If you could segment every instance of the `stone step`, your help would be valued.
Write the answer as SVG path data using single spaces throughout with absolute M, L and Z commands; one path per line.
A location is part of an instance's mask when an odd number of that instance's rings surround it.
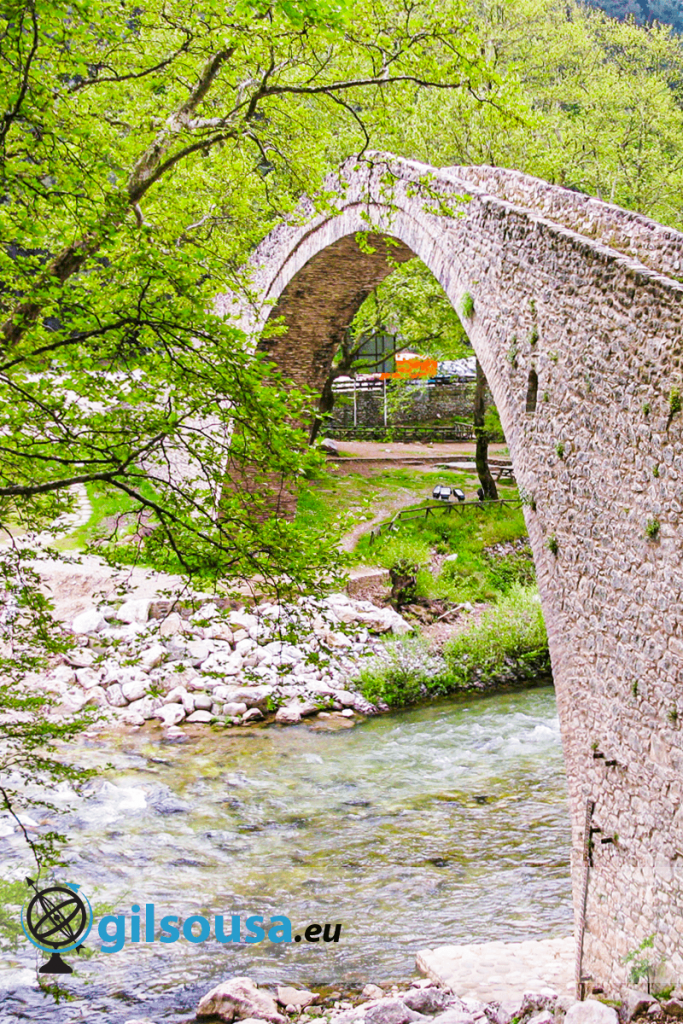
M 562 996 L 573 996 L 575 992 L 575 941 L 573 935 L 559 938 L 513 942 L 495 941 L 481 944 L 449 945 L 418 951 L 416 960 L 419 970 L 435 982 L 448 988 L 460 998 L 473 998 L 488 1002 L 494 1000 L 505 1002 L 519 1000 L 525 991 L 538 992 L 547 988 Z

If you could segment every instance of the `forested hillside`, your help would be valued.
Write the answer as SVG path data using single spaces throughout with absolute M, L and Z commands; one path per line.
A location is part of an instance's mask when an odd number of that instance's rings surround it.
M 633 17 L 638 24 L 647 25 L 655 21 L 673 26 L 677 32 L 683 32 L 683 6 L 674 0 L 602 0 L 592 3 L 588 0 L 590 5 L 602 10 L 610 16 L 620 20 L 624 20 L 629 17 Z

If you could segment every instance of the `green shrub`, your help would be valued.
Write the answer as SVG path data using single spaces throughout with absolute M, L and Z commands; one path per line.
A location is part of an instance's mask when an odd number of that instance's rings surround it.
M 359 676 L 360 689 L 364 696 L 373 703 L 384 702 L 392 707 L 400 707 L 430 696 L 447 693 L 448 683 L 445 661 L 431 653 L 425 641 L 420 638 L 404 637 L 387 642 L 382 653 L 368 662 L 361 670 Z
M 463 296 L 461 305 L 462 313 L 467 319 L 471 319 L 474 314 L 474 300 L 470 292 L 466 292 Z
M 515 585 L 499 603 L 484 613 L 479 621 L 468 630 L 456 636 L 444 646 L 444 656 L 447 664 L 450 688 L 465 687 L 475 681 L 486 682 L 513 668 L 535 674 L 550 667 L 547 638 L 541 607 L 535 588 Z

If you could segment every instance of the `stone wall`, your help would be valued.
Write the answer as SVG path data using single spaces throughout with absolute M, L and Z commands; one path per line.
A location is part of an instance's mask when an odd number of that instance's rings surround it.
M 675 277 L 683 251 L 683 236 L 644 218 L 512 172 L 482 168 L 437 169 L 376 154 L 365 162 L 350 161 L 326 185 L 341 196 L 336 217 L 302 203 L 301 218 L 275 229 L 253 256 L 254 283 L 265 299 L 260 311 L 245 310 L 243 324 L 255 332 L 270 315 L 284 315 L 289 331 L 268 343 L 269 352 L 294 379 L 319 387 L 343 330 L 370 289 L 390 272 L 382 236 L 399 240 L 390 253 L 401 261 L 417 254 L 440 281 L 456 310 L 470 294 L 474 311 L 462 320 L 489 382 L 507 438 L 517 480 L 531 499 L 525 511 L 549 638 L 563 740 L 573 834 L 572 870 L 577 921 L 583 908 L 583 832 L 587 799 L 595 802 L 593 859 L 587 895 L 583 971 L 612 995 L 629 982 L 623 956 L 652 934 L 655 952 L 683 984 L 683 570 L 683 422 L 678 395 L 683 386 L 681 331 L 683 286 Z M 368 214 L 377 232 L 374 254 L 357 246 L 354 233 L 366 230 Z M 436 209 L 435 192 L 443 196 L 443 215 Z M 527 399 L 536 384 L 537 403 Z M 420 183 L 431 173 L 428 192 Z

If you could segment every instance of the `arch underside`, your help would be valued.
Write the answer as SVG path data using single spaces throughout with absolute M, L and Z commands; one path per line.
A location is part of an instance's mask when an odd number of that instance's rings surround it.
M 683 436 L 680 413 L 672 413 L 672 388 L 683 389 L 683 285 L 662 274 L 683 263 L 683 237 L 644 218 L 512 172 L 482 168 L 437 170 L 385 156 L 366 165 L 347 164 L 325 189 L 345 195 L 336 217 L 307 207 L 308 220 L 276 229 L 254 255 L 254 276 L 265 302 L 257 326 L 282 316 L 287 332 L 262 342 L 283 373 L 299 384 L 320 387 L 345 330 L 365 297 L 399 263 L 418 255 L 434 275 L 457 310 L 466 291 L 473 296 L 474 313 L 461 319 L 484 370 L 499 411 L 520 488 L 530 497 L 525 511 L 550 646 L 566 764 L 572 822 L 572 873 L 577 921 L 583 905 L 585 802 L 594 801 L 594 825 L 619 841 L 595 845 L 587 899 L 583 973 L 614 996 L 630 982 L 624 955 L 653 933 L 656 954 L 679 982 L 683 982 L 683 732 L 683 625 L 679 611 L 683 597 Z M 371 253 L 356 235 L 374 227 Z M 395 175 L 392 196 L 387 197 L 386 167 Z M 417 186 L 430 171 L 428 196 Z M 382 237 L 393 238 L 388 259 Z
M 283 336 L 261 338 L 258 349 L 272 354 L 280 366 L 286 366 L 288 375 L 299 386 L 320 388 L 327 377 L 333 358 L 358 310 L 367 297 L 392 271 L 397 265 L 413 258 L 415 254 L 405 245 L 396 239 L 373 235 L 362 246 L 355 234 L 348 234 L 333 242 L 310 259 L 281 293 L 269 316 L 269 322 L 287 325 Z

